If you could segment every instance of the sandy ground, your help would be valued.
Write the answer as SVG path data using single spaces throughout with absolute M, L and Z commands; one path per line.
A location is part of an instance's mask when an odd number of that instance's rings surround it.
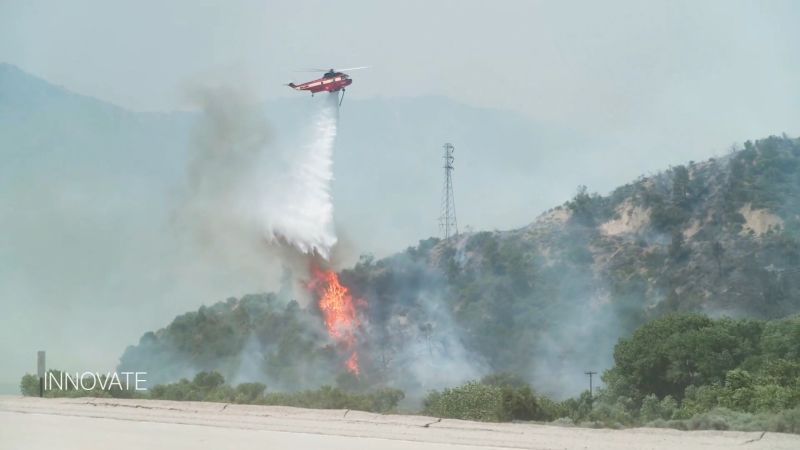
M 728 449 L 738 447 L 750 449 L 800 449 L 800 436 L 787 434 L 710 431 L 683 432 L 674 430 L 640 428 L 625 430 L 592 429 L 525 424 L 494 424 L 434 418 L 421 416 L 383 415 L 347 410 L 313 410 L 284 407 L 253 406 L 217 403 L 106 399 L 44 399 L 14 396 L 0 396 L 0 449 L 78 449 L 111 448 L 124 450 L 143 449 L 344 449 L 381 449 L 466 450 L 482 448 L 567 449 Z

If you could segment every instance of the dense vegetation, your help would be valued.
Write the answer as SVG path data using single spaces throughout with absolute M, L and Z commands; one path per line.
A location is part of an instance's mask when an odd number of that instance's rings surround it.
M 404 397 L 403 392 L 395 389 L 383 389 L 362 393 L 349 392 L 339 387 L 323 386 L 318 389 L 295 392 L 266 392 L 266 385 L 259 383 L 243 383 L 233 386 L 226 384 L 223 376 L 217 372 L 201 372 L 195 376 L 193 380 L 182 379 L 176 383 L 154 386 L 149 392 L 149 397 L 156 399 L 207 401 L 252 404 L 293 406 L 308 408 L 331 409 L 352 409 L 384 413 L 395 410 L 399 401 Z
M 724 429 L 765 430 L 800 433 L 800 315 L 769 321 L 721 319 L 715 320 L 698 314 L 668 315 L 640 327 L 630 339 L 621 339 L 614 349 L 615 365 L 602 375 L 606 386 L 590 397 L 588 391 L 575 398 L 555 402 L 534 393 L 526 383 L 511 376 L 489 377 L 454 388 L 432 392 L 425 400 L 424 412 L 435 416 L 487 421 L 532 420 L 620 427 L 638 425 L 665 426 L 686 429 Z
M 405 330 L 390 333 L 383 351 L 402 355 L 403 342 L 392 339 L 395 335 L 439 343 L 455 333 L 472 360 L 494 372 L 526 373 L 544 391 L 559 396 L 575 392 L 584 369 L 609 367 L 614 343 L 647 321 L 675 312 L 697 312 L 762 319 L 777 318 L 800 312 L 800 277 L 791 275 L 800 270 L 800 139 L 772 137 L 749 143 L 721 158 L 674 167 L 662 173 L 639 179 L 602 197 L 581 186 L 573 199 L 539 218 L 530 226 L 506 232 L 477 232 L 446 241 L 427 240 L 401 254 L 380 260 L 367 258 L 341 275 L 350 287 L 369 302 L 368 318 L 380 330 L 390 330 L 398 316 L 410 321 Z M 447 320 L 431 316 L 431 301 L 448 312 Z M 372 343 L 385 336 L 369 336 Z
M 323 386 L 317 389 L 294 392 L 269 392 L 266 385 L 255 382 L 241 383 L 234 386 L 227 384 L 220 372 L 198 372 L 191 381 L 184 378 L 175 383 L 155 385 L 147 391 L 135 391 L 131 389 L 122 389 L 104 390 L 97 388 L 89 391 L 70 388 L 46 390 L 45 397 L 64 397 L 139 398 L 185 401 L 203 401 L 245 404 L 276 405 L 323 409 L 351 409 L 383 413 L 395 411 L 398 403 L 405 396 L 401 390 L 387 388 L 357 393 L 348 391 L 339 387 Z M 27 374 L 21 379 L 20 388 L 22 394 L 28 396 L 39 396 L 39 380 L 35 375 Z
M 504 373 L 486 376 L 479 382 L 471 381 L 461 386 L 432 392 L 424 399 L 423 413 L 439 417 L 498 422 L 515 420 L 532 421 L 550 421 L 560 417 L 567 412 L 557 403 L 543 396 L 536 395 L 531 386 L 521 378 L 511 374 Z
M 166 383 L 216 369 L 228 380 L 260 381 L 283 392 L 299 393 L 330 385 L 359 395 L 387 388 L 403 389 L 410 400 L 421 400 L 433 389 L 424 406 L 431 414 L 458 417 L 471 396 L 496 399 L 469 413 L 486 420 L 563 420 L 627 424 L 693 420 L 708 424 L 729 414 L 750 415 L 738 422 L 754 423 L 796 408 L 796 387 L 789 382 L 797 360 L 779 339 L 792 328 L 790 315 L 800 312 L 800 221 L 800 141 L 783 136 L 748 142 L 724 157 L 679 166 L 629 183 L 603 197 L 581 186 L 574 198 L 519 230 L 468 233 L 443 241 L 433 237 L 388 258 L 365 257 L 339 275 L 358 300 L 362 325 L 357 340 L 362 376 L 348 380 L 342 365 L 342 355 L 322 331 L 316 305 L 301 306 L 286 293 L 244 296 L 179 316 L 166 328 L 146 334 L 122 356 L 119 370 L 147 370 L 157 383 Z M 454 387 L 492 373 L 519 373 L 538 390 L 481 382 Z M 584 393 L 584 370 L 610 368 L 604 379 L 607 387 L 591 399 Z M 736 318 L 716 321 L 693 313 Z M 683 427 L 706 426 L 681 422 Z
M 800 315 L 768 321 L 723 318 L 715 320 L 700 314 L 673 314 L 650 322 L 637 329 L 630 338 L 619 339 L 614 351 L 614 366 L 603 374 L 604 386 L 592 395 L 587 391 L 576 397 L 557 402 L 537 392 L 521 377 L 507 373 L 490 375 L 455 387 L 431 391 L 424 400 L 422 413 L 438 417 L 486 421 L 532 421 L 617 427 L 646 425 L 692 429 L 724 429 L 765 430 L 800 433 Z M 191 381 L 185 378 L 175 383 L 156 385 L 143 395 L 124 390 L 84 392 L 72 390 L 48 391 L 47 396 L 139 397 L 156 399 L 201 401 L 339 409 L 352 409 L 384 413 L 395 411 L 404 394 L 401 390 L 386 388 L 364 391 L 345 377 L 340 379 L 340 387 L 323 386 L 317 389 L 292 392 L 268 392 L 263 383 L 227 384 L 219 372 L 199 372 Z M 25 375 L 20 383 L 23 395 L 38 395 L 38 381 L 34 375 Z
M 118 371 L 135 370 L 148 372 L 150 382 L 163 383 L 191 376 L 200 371 L 218 371 L 230 380 L 240 373 L 247 380 L 268 379 L 272 385 L 282 389 L 288 387 L 295 389 L 315 387 L 335 381 L 329 374 L 339 371 L 337 353 L 326 340 L 326 334 L 319 320 L 296 302 L 275 294 L 247 295 L 240 299 L 232 299 L 179 316 L 165 329 L 143 334 L 138 345 L 129 347 L 122 356 Z
M 645 420 L 687 419 L 720 408 L 746 413 L 773 413 L 800 408 L 800 315 L 768 321 L 722 319 L 712 320 L 705 316 L 692 314 L 688 315 L 671 315 L 649 323 L 637 330 L 631 338 L 621 340 L 614 351 L 615 365 L 603 375 L 608 388 L 602 391 L 598 401 L 607 407 L 621 411 L 620 420 L 625 423 L 625 414 Z

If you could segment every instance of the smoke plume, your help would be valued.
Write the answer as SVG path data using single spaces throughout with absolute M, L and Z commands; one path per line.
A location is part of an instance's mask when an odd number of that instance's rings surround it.
M 273 266 L 276 262 L 296 268 L 305 266 L 306 255 L 316 255 L 327 259 L 337 241 L 333 223 L 333 208 L 330 190 L 332 178 L 332 154 L 338 119 L 337 95 L 322 96 L 314 105 L 312 116 L 297 143 L 278 145 L 261 109 L 252 103 L 249 96 L 231 88 L 197 90 L 191 98 L 204 112 L 196 128 L 188 168 L 188 188 L 178 209 L 177 220 L 182 237 L 193 250 L 199 249 L 219 265 L 247 269 L 263 277 L 265 272 L 278 273 Z

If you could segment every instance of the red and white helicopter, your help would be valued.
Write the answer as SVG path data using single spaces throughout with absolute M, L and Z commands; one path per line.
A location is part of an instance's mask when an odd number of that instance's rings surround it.
M 348 74 L 343 72 L 369 68 L 365 66 L 363 67 L 357 67 L 338 70 L 331 69 L 327 70 L 321 69 L 309 69 L 304 71 L 317 72 L 325 72 L 321 78 L 299 84 L 290 83 L 286 85 L 298 91 L 309 91 L 313 95 L 319 92 L 329 92 L 333 93 L 339 91 L 343 92 L 341 101 L 343 101 L 345 88 L 350 85 L 353 81 Z

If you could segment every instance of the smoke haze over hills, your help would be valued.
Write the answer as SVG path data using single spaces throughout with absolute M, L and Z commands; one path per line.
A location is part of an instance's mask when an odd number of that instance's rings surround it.
M 341 271 L 341 279 L 360 302 L 357 346 L 361 370 L 359 387 L 400 387 L 411 402 L 433 389 L 440 389 L 494 373 L 513 373 L 529 381 L 540 392 L 560 398 L 577 395 L 585 389 L 584 371 L 602 372 L 612 366 L 612 355 L 618 340 L 646 322 L 672 313 L 692 311 L 711 315 L 766 319 L 784 317 L 799 312 L 800 283 L 791 274 L 800 269 L 800 240 L 797 235 L 800 206 L 800 139 L 772 137 L 745 144 L 744 148 L 725 157 L 671 168 L 652 177 L 642 177 L 603 196 L 580 190 L 569 202 L 544 214 L 528 226 L 508 231 L 466 233 L 445 241 L 432 238 L 384 259 L 363 258 L 352 268 Z M 344 372 L 328 339 L 316 331 L 320 317 L 313 305 L 302 307 L 279 294 L 247 296 L 184 314 L 165 327 L 144 335 L 138 345 L 129 347 L 121 358 L 123 370 L 146 366 L 159 383 L 173 381 L 175 374 L 219 369 L 229 379 L 241 379 L 241 361 L 260 361 L 260 370 L 248 371 L 249 381 L 261 381 L 280 389 L 304 389 L 318 387 L 307 382 L 346 385 L 355 381 L 340 377 Z
M 192 204 L 192 172 L 187 170 L 203 135 L 201 116 L 196 113 L 136 113 L 59 88 L 5 64 L 0 66 L 0 150 L 5 163 L 0 168 L 0 209 L 2 213 L 2 299 L 17 318 L 4 331 L 9 359 L 7 381 L 13 390 L 18 371 L 30 370 L 30 352 L 40 348 L 49 349 L 53 367 L 113 367 L 122 347 L 138 338 L 142 329 L 155 328 L 168 316 L 231 296 L 280 288 L 281 264 L 259 249 L 262 231 L 245 232 L 236 239 L 253 245 L 219 246 L 226 240 L 206 240 L 206 250 L 184 245 L 231 216 L 202 209 L 206 231 L 186 228 L 179 211 Z M 511 113 L 471 108 L 440 97 L 394 100 L 345 100 L 334 161 L 333 195 L 337 227 L 345 252 L 337 257 L 342 264 L 352 263 L 360 253 L 388 254 L 436 231 L 440 186 L 440 145 L 447 135 L 464 144 L 456 149 L 463 162 L 457 169 L 457 199 L 475 208 L 462 208 L 462 223 L 480 227 L 524 222 L 551 203 L 547 196 L 530 197 L 529 192 L 552 181 L 544 176 L 540 180 L 518 169 L 532 163 L 523 159 L 499 160 L 482 148 L 496 142 L 529 142 L 528 146 L 556 148 L 571 140 L 566 134 L 530 131 L 529 122 Z M 293 149 L 301 148 L 316 104 L 305 98 L 268 103 L 263 109 L 238 101 L 250 118 L 233 109 L 237 129 L 256 142 L 268 142 L 280 164 L 260 167 L 280 173 Z M 232 167 L 246 167 L 249 161 L 227 156 L 224 162 L 217 161 L 214 183 L 242 182 Z M 482 195 L 489 186 L 518 205 L 499 204 Z M 496 184 L 485 170 L 493 167 L 506 173 L 503 184 Z M 217 184 L 194 191 L 222 195 Z M 498 129 L 498 134 L 482 133 L 479 124 Z M 97 322 L 97 329 L 80 326 L 82 320 Z M 564 196 L 574 190 L 570 181 L 564 182 Z M 211 199 L 200 196 L 198 206 Z M 11 345 L 19 339 L 30 344 Z
M 382 258 L 436 233 L 441 187 L 441 144 L 455 143 L 455 193 L 461 229 L 486 230 L 523 228 L 542 212 L 571 198 L 579 184 L 604 194 L 627 180 L 675 165 L 726 153 L 732 143 L 783 132 L 797 136 L 800 120 L 797 9 L 796 3 L 672 2 L 656 5 L 622 1 L 603 5 L 524 2 L 460 2 L 456 17 L 452 3 L 409 2 L 392 6 L 346 1 L 323 17 L 303 12 L 325 6 L 314 2 L 131 4 L 78 0 L 74 2 L 0 2 L 0 62 L 0 94 L 0 307 L 9 314 L 0 336 L 0 351 L 5 359 L 0 375 L 14 390 L 19 374 L 32 368 L 34 350 L 48 349 L 51 367 L 101 369 L 113 367 L 122 349 L 147 330 L 161 328 L 170 317 L 231 296 L 281 289 L 282 266 L 257 248 L 261 233 L 246 231 L 248 245 L 225 245 L 204 253 L 185 245 L 189 236 L 177 212 L 191 197 L 188 167 L 196 149 L 200 106 L 185 99 L 186 85 L 254 86 L 242 101 L 267 128 L 255 134 L 277 150 L 302 148 L 302 131 L 309 125 L 315 104 L 282 85 L 302 77 L 291 70 L 308 65 L 373 66 L 359 75 L 342 108 L 333 163 L 334 228 L 344 251 L 334 259 L 344 268 L 366 252 Z M 210 222 L 230 219 L 224 212 Z M 233 173 L 225 181 L 242 182 Z

